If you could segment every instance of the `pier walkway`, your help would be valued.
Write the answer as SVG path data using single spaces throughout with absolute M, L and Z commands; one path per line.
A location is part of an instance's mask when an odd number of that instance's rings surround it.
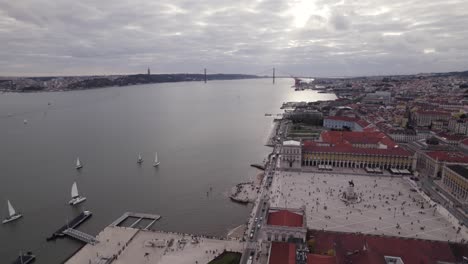
M 48 236 L 47 241 L 55 240 L 57 238 L 66 236 L 65 235 L 65 231 L 68 229 L 74 229 L 76 228 L 92 216 L 92 212 L 88 211 L 84 211 L 56 231 L 49 237 Z
M 78 230 L 71 228 L 69 228 L 64 231 L 63 230 L 63 234 L 67 235 L 71 237 L 89 244 L 94 245 L 100 242 L 94 237 L 93 236 Z

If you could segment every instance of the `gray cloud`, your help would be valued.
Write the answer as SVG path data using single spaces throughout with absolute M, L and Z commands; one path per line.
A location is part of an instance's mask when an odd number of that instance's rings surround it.
M 175 1 L 162 0 L 158 1 L 86 0 L 79 1 L 63 0 L 0 1 L 0 75 L 56 75 L 129 73 L 144 72 L 148 66 L 155 72 L 201 72 L 205 67 L 211 72 L 261 73 L 275 66 L 282 74 L 291 73 L 301 75 L 322 76 L 407 73 L 439 71 L 466 70 L 468 56 L 468 3 L 463 0 L 434 0 L 430 1 L 414 0 L 363 0 L 359 1 L 335 0 L 256 0 L 225 1 L 221 0 Z

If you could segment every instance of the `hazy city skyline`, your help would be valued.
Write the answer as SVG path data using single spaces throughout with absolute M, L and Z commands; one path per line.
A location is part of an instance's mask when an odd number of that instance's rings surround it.
M 396 74 L 466 70 L 468 55 L 468 3 L 461 1 L 314 1 L 163 1 L 59 1 L 44 0 L 40 1 L 0 2 L 0 38 L 2 45 L 0 52 L 0 75 L 30 76 L 144 73 L 149 66 L 152 73 L 168 73 L 179 72 L 202 73 L 204 67 L 208 68 L 208 73 L 227 73 L 270 74 L 269 69 L 276 66 L 279 74 L 294 74 L 312 76 L 340 76 Z

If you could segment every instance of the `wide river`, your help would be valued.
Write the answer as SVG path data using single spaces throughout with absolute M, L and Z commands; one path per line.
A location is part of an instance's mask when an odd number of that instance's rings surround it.
M 7 198 L 24 217 L 18 221 L 0 226 L 0 263 L 10 263 L 20 251 L 32 250 L 38 256 L 36 263 L 60 263 L 80 247 L 81 243 L 68 238 L 46 243 L 46 238 L 82 210 L 91 210 L 94 216 L 81 226 L 80 230 L 95 235 L 126 211 L 160 214 L 163 218 L 154 224 L 152 229 L 224 236 L 228 230 L 245 222 L 251 207 L 230 202 L 227 194 L 233 185 L 248 180 L 258 172 L 248 164 L 262 162 L 270 149 L 264 146 L 273 124 L 273 117 L 264 117 L 265 113 L 280 113 L 279 107 L 285 101 L 311 101 L 335 99 L 335 95 L 304 91 L 296 92 L 290 87 L 293 83 L 292 79 L 279 79 L 274 86 L 269 79 L 250 80 L 171 83 L 106 88 L 80 91 L 19 94 L 13 93 L 0 94 L 0 219 L 7 215 Z M 71 185 L 76 181 L 80 192 L 88 200 L 74 208 L 69 205 Z M 152 161 L 156 150 L 161 163 L 158 168 L 152 167 Z M 78 156 L 85 167 L 80 171 L 75 171 L 75 161 Z M 145 160 L 141 166 L 135 163 L 140 152 Z

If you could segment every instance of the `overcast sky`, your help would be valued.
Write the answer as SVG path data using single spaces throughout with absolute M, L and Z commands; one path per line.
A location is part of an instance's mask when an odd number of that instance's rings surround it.
M 462 0 L 309 0 L 305 1 L 279 0 L 268 1 L 242 0 L 194 0 L 190 1 L 162 0 L 153 1 L 149 0 L 0 0 L 0 75 L 67 75 L 132 73 L 145 72 L 148 66 L 153 73 L 165 73 L 182 72 L 201 73 L 206 66 L 208 73 L 231 73 L 270 74 L 269 69 L 276 67 L 279 74 L 290 74 L 312 76 L 335 76 L 368 75 L 464 70 L 468 70 L 468 0 Z

